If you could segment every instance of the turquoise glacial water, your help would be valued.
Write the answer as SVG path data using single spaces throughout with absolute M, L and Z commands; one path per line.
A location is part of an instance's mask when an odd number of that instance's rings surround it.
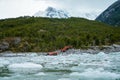
M 86 54 L 88 53 L 76 54 L 74 53 L 65 55 L 51 56 L 37 55 L 36 53 L 32 53 L 31 55 L 23 57 L 17 56 L 19 57 L 0 57 L 0 80 L 120 80 L 120 52 L 117 52 L 106 54 L 102 52 L 101 52 L 97 54 Z

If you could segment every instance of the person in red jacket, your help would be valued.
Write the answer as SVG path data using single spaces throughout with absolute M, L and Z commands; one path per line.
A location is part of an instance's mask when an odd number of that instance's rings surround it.
M 61 48 L 61 52 L 66 52 L 67 50 L 72 48 L 72 46 L 65 46 L 62 50 Z
M 72 46 L 66 46 L 60 50 L 60 52 L 48 52 L 47 56 L 48 55 L 57 55 L 61 52 L 65 52 L 68 50 L 72 48 Z

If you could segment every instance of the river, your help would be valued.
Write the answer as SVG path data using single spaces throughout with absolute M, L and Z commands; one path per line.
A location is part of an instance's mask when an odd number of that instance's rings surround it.
M 97 54 L 79 53 L 81 54 L 75 53 L 65 55 L 63 54 L 55 56 L 51 56 L 37 55 L 36 53 L 32 53 L 31 55 L 22 56 L 8 57 L 0 57 L 0 80 L 120 80 L 120 52 L 115 52 L 107 54 L 101 52 Z

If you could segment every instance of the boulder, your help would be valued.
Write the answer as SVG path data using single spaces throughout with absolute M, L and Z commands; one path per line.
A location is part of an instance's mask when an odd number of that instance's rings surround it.
M 9 47 L 9 43 L 5 42 L 1 42 L 3 43 L 0 43 L 0 52 L 1 52 L 8 49 Z

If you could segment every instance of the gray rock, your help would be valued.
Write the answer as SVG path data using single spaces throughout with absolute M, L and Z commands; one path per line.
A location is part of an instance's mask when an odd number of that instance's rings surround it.
M 14 44 L 19 44 L 21 42 L 21 38 L 20 37 L 16 37 L 15 39 L 14 37 Z
M 71 49 L 67 51 L 64 53 L 62 54 L 74 54 L 72 53 L 77 54 L 88 53 L 92 54 L 96 54 L 100 52 L 108 53 L 113 52 L 120 52 L 120 45 L 112 44 L 114 45 L 108 46 L 103 46 L 102 48 L 98 46 L 92 46 L 88 49 Z
M 0 52 L 1 52 L 8 49 L 9 47 L 9 43 L 5 42 L 1 42 L 3 43 L 0 43 Z

